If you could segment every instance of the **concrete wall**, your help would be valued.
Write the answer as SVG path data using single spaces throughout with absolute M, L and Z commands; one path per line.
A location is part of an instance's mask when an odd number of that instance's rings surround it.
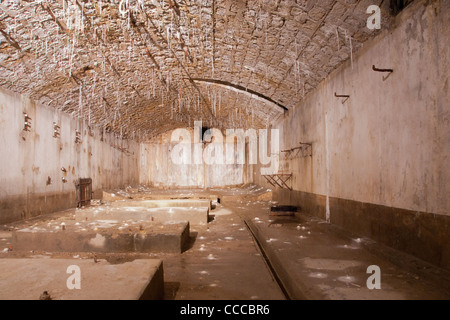
M 0 223 L 15 221 L 76 206 L 75 181 L 80 178 L 93 178 L 94 197 L 101 196 L 101 190 L 120 187 L 138 182 L 138 164 L 139 144 L 119 139 L 98 130 L 89 133 L 87 125 L 51 108 L 39 105 L 20 95 L 0 89 Z M 32 118 L 31 132 L 24 131 L 24 111 Z M 53 124 L 54 120 L 60 127 L 60 138 L 53 138 Z M 82 144 L 75 143 L 77 129 L 81 132 Z M 51 178 L 51 184 L 47 185 L 48 176 Z M 66 174 L 61 170 L 62 166 L 67 170 Z M 68 183 L 63 183 L 62 178 L 66 179 Z M 125 148 L 125 152 L 118 149 Z
M 215 165 L 207 165 L 203 160 L 201 164 L 195 164 L 194 157 L 195 147 L 191 144 L 191 159 L 194 164 L 177 164 L 172 161 L 172 153 L 177 143 L 170 143 L 171 131 L 157 138 L 154 142 L 141 145 L 139 166 L 140 166 L 140 184 L 158 187 L 171 188 L 187 187 L 206 188 L 232 186 L 238 186 L 244 184 L 252 183 L 253 179 L 253 165 L 248 165 L 236 164 L 230 165 L 223 164 Z M 202 144 L 201 155 L 203 153 L 207 145 Z M 188 155 L 183 153 L 181 157 L 185 158 L 187 163 Z M 238 155 L 236 151 L 235 158 L 237 164 Z M 226 143 L 222 149 L 226 151 Z M 190 133 L 193 141 L 193 132 Z
M 288 162 L 293 178 L 293 191 L 278 190 L 279 200 L 301 206 L 309 212 L 363 235 L 371 237 L 445 267 L 450 267 L 450 252 L 448 241 L 450 230 L 450 123 L 448 75 L 450 1 L 417 1 L 398 16 L 392 26 L 383 26 L 383 32 L 355 55 L 353 61 L 349 61 L 335 72 L 276 126 L 281 130 L 282 149 L 290 149 L 298 146 L 300 142 L 313 143 L 313 157 L 302 157 Z M 384 81 L 385 74 L 372 71 L 373 64 L 379 68 L 391 68 L 395 71 Z M 352 96 L 343 104 L 343 98 L 335 98 L 334 93 Z M 256 182 L 264 184 L 263 177 L 256 177 Z

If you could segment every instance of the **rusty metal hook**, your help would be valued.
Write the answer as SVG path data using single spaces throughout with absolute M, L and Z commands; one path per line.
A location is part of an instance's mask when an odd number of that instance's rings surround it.
M 389 77 L 394 71 L 393 69 L 383 69 L 377 68 L 374 64 L 372 68 L 374 70 L 372 71 L 384 73 L 390 73 L 385 77 L 383 77 L 383 81 L 387 80 Z
M 24 129 L 22 130 L 27 131 L 31 131 L 31 124 L 32 118 L 28 116 L 29 115 L 25 112 L 23 112 L 24 116 Z
M 335 97 L 340 98 L 345 98 L 342 102 L 343 105 L 350 97 L 350 95 L 338 95 L 335 91 Z

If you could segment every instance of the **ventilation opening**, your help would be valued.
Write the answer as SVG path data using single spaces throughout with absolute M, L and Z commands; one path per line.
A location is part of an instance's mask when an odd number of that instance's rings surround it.
M 202 127 L 200 139 L 201 142 L 205 142 L 204 136 L 205 138 L 205 133 L 211 129 L 208 127 Z
M 415 0 L 390 0 L 390 9 L 393 15 L 397 15 L 398 14 L 405 8 L 413 2 Z

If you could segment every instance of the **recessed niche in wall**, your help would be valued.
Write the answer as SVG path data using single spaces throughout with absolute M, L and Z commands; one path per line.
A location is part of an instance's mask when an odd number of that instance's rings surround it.
M 198 141 L 205 142 L 206 142 L 204 138 L 205 138 L 205 134 L 208 132 L 208 133 L 212 133 L 210 132 L 207 131 L 211 130 L 211 128 L 206 127 L 202 127 L 202 129 L 200 133 L 201 137 L 200 135 L 200 140 Z

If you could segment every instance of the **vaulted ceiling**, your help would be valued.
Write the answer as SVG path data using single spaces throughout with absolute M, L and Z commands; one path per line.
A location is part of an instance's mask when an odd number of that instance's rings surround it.
M 28 96 L 37 101 L 81 118 L 93 126 L 99 126 L 129 138 L 147 139 L 176 128 L 193 126 L 194 121 L 202 120 L 206 126 L 222 128 L 263 128 L 295 106 L 339 65 L 352 57 L 365 41 L 373 37 L 377 31 L 366 28 L 368 6 L 374 4 L 381 5 L 384 1 L 362 0 L 123 0 L 104 1 L 84 0 L 12 0 L 0 3 L 0 86 Z

